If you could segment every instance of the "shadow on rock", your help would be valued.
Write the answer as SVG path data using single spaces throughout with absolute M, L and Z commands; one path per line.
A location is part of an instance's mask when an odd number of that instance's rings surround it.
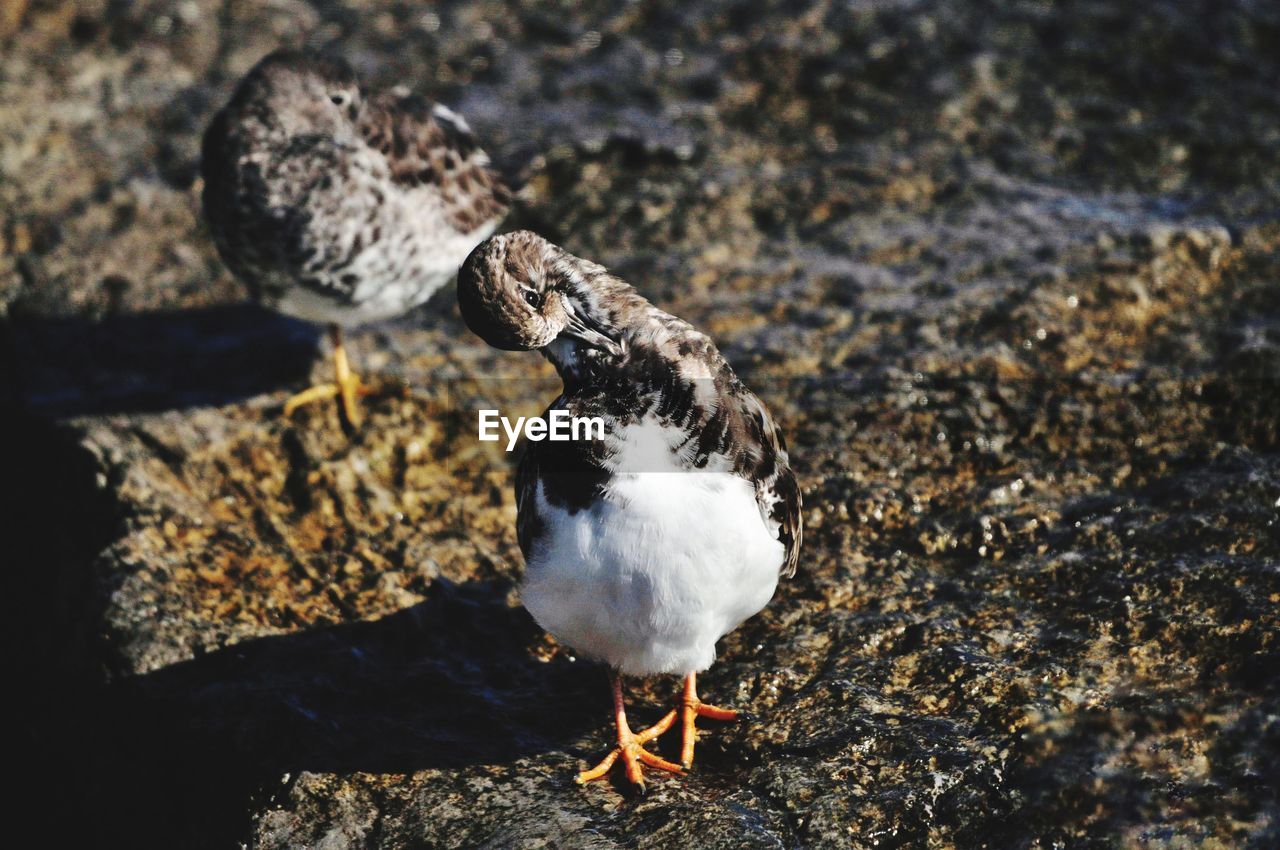
M 100 839 L 127 841 L 132 846 L 228 845 L 248 833 L 248 810 L 270 802 L 283 776 L 301 771 L 403 773 L 435 767 L 498 764 L 557 748 L 598 722 L 581 667 L 561 657 L 542 664 L 529 651 L 539 632 L 524 611 L 506 604 L 507 585 L 476 583 L 458 586 L 441 581 L 433 586 L 428 601 L 383 619 L 251 641 L 106 688 L 98 705 L 89 708 L 83 748 L 92 757 L 84 790 Z
M 306 380 L 309 374 L 322 328 L 246 304 L 185 310 L 149 312 L 96 319 L 81 317 L 12 318 L 3 330 L 11 353 L 15 402 L 33 413 L 52 417 L 159 411 L 230 403 Z

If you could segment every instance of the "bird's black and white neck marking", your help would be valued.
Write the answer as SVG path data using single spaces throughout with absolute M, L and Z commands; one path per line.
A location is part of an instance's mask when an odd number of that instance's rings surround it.
M 519 537 L 529 566 L 523 598 L 535 617 L 562 640 L 629 673 L 689 672 L 711 663 L 715 640 L 755 612 L 770 598 L 776 578 L 795 571 L 801 541 L 800 496 L 782 436 L 761 401 L 741 383 L 706 334 L 657 308 L 601 266 L 576 257 L 528 231 L 493 237 L 474 250 L 459 274 L 458 295 L 468 327 L 498 349 L 542 351 L 562 375 L 564 392 L 551 406 L 582 416 L 600 416 L 607 423 L 604 441 L 529 443 L 517 475 Z M 600 613 L 599 599 L 627 597 L 621 608 Z M 652 617 L 669 618 L 660 634 L 652 634 Z M 686 607 L 657 611 L 683 598 Z
M 246 76 L 227 105 L 215 117 L 203 138 L 204 211 L 221 256 L 257 299 L 285 313 L 305 319 L 347 325 L 388 318 L 419 304 L 448 281 L 471 249 L 492 232 L 507 210 L 511 196 L 461 118 L 443 106 L 401 91 L 365 92 L 345 62 L 311 53 L 282 51 L 265 57 Z

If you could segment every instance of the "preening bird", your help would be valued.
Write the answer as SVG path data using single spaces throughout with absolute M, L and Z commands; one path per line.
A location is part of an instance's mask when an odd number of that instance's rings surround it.
M 714 663 L 716 641 L 767 605 L 780 577 L 795 573 L 802 540 L 801 497 L 781 433 L 761 401 L 743 385 L 709 338 L 685 322 L 659 309 L 601 266 L 571 254 L 529 231 L 491 237 L 472 252 L 459 274 L 457 297 L 469 328 L 497 349 L 541 351 L 556 367 L 564 388 L 548 409 L 605 420 L 605 437 L 597 440 L 527 442 L 517 475 L 518 537 L 526 562 L 521 601 L 541 626 L 580 654 L 610 665 L 618 745 L 599 765 L 578 775 L 580 783 L 603 777 L 620 758 L 630 781 L 644 788 L 643 765 L 676 772 L 693 764 L 697 717 L 732 720 L 737 712 L 704 704 L 697 695 L 696 675 Z M 620 675 L 680 674 L 685 688 L 677 708 L 648 730 L 633 732 L 626 721 Z M 681 765 L 666 760 L 643 747 L 678 719 L 682 722 Z
M 443 106 L 401 90 L 366 93 L 345 61 L 308 52 L 280 51 L 263 58 L 242 80 L 228 104 L 216 115 L 203 138 L 203 210 L 221 257 L 259 302 L 290 316 L 330 325 L 336 380 L 296 395 L 285 405 L 286 416 L 301 404 L 338 396 L 349 425 L 360 424 L 357 399 L 364 387 L 347 364 L 342 329 L 394 317 L 422 303 L 451 279 L 471 249 L 493 232 L 509 207 L 510 193 L 462 118 Z

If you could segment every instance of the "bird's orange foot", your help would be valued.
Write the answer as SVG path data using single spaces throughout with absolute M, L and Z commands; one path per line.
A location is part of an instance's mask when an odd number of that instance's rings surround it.
M 578 785 L 604 777 L 621 757 L 627 778 L 643 792 L 645 785 L 642 764 L 675 773 L 683 772 L 681 767 L 654 754 L 644 748 L 644 744 L 666 732 L 675 721 L 677 711 L 673 710 L 653 726 L 638 733 L 632 733 L 624 722 L 618 726 L 618 746 L 612 751 L 595 767 L 579 773 L 576 778 Z
M 695 678 L 691 675 L 686 681 L 686 691 L 681 703 L 682 729 L 681 763 L 686 770 L 693 765 L 695 743 L 698 735 L 696 724 L 696 717 L 705 717 L 716 720 L 729 721 L 735 720 L 740 716 L 737 711 L 705 704 L 696 696 Z
M 347 423 L 353 428 L 358 428 L 363 419 L 356 399 L 373 395 L 375 390 L 365 384 L 354 374 L 348 375 L 343 384 L 331 383 L 317 384 L 290 397 L 284 405 L 283 415 L 288 419 L 300 407 L 317 402 L 335 398 L 340 398 L 342 413 Z
M 334 382 L 315 385 L 308 389 L 291 397 L 286 401 L 283 413 L 288 419 L 300 406 L 337 397 L 340 401 L 342 414 L 348 426 L 352 429 L 358 428 L 363 420 L 356 398 L 373 394 L 373 390 L 363 383 L 357 375 L 351 371 L 347 356 L 341 326 L 331 324 L 330 331 L 335 377 Z

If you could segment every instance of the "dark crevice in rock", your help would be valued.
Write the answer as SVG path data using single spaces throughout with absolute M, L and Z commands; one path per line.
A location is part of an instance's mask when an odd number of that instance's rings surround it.
M 50 817 L 46 840 L 73 844 L 92 837 L 94 828 L 84 820 L 94 798 L 83 768 L 96 743 L 83 733 L 100 711 L 105 658 L 100 640 L 104 599 L 92 566 L 104 548 L 120 534 L 127 511 L 114 497 L 104 463 L 85 446 L 78 430 L 7 409 L 0 416 L 0 469 L 4 470 L 0 494 L 6 586 L 4 594 L 8 696 L 16 742 L 14 766 L 24 777 L 12 790 L 14 810 L 49 812 Z

